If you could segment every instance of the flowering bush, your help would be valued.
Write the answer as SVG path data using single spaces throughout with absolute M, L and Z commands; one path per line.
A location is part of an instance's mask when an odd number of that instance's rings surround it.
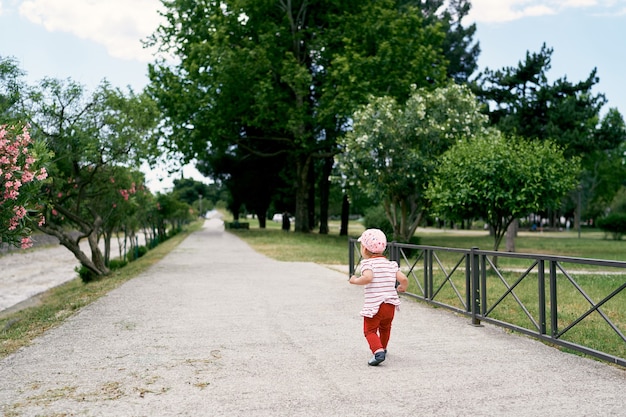
M 41 196 L 39 192 L 38 183 L 46 179 L 48 175 L 45 167 L 41 167 L 47 155 L 43 143 L 34 143 L 26 126 L 21 129 L 0 124 L 0 241 L 6 243 L 24 248 L 32 247 L 30 222 L 34 221 L 41 225 L 46 221 L 40 212 L 41 204 Z

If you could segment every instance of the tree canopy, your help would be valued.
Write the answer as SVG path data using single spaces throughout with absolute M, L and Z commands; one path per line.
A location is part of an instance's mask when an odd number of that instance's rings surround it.
M 469 89 L 452 83 L 451 85 L 433 90 L 417 88 L 403 106 L 390 97 L 374 98 L 353 115 L 353 130 L 340 140 L 343 152 L 337 156 L 339 177 L 350 188 L 357 188 L 383 204 L 388 218 L 394 230 L 394 238 L 408 242 L 420 223 L 429 203 L 425 195 L 425 191 L 438 163 L 439 156 L 457 141 L 468 140 L 486 130 L 487 120 L 479 111 L 479 103 Z
M 44 208 L 46 222 L 37 226 L 43 232 L 57 237 L 62 245 L 69 249 L 86 268 L 96 275 L 104 275 L 108 273 L 107 261 L 98 245 L 98 240 L 108 220 L 115 219 L 114 212 L 122 208 L 117 205 L 142 188 L 143 176 L 137 176 L 140 163 L 147 158 L 151 149 L 151 130 L 156 122 L 156 108 L 146 95 L 125 94 L 118 89 L 113 89 L 105 82 L 91 95 L 87 94 L 83 86 L 70 80 L 61 80 L 46 78 L 26 93 L 23 101 L 34 135 L 45 140 L 54 157 L 47 168 L 50 176 L 43 189 L 47 199 Z M 84 253 L 79 244 L 85 237 L 89 243 L 90 254 Z
M 283 155 L 295 197 L 296 231 L 310 231 L 312 178 L 319 177 L 311 174 L 318 159 L 328 159 L 338 152 L 336 141 L 344 132 L 352 112 L 371 95 L 392 95 L 402 102 L 408 98 L 411 84 L 431 88 L 445 83 L 449 69 L 448 52 L 454 50 L 458 74 L 475 67 L 476 48 L 472 49 L 473 30 L 463 31 L 460 22 L 469 9 L 466 1 L 454 1 L 454 12 L 440 14 L 443 1 L 416 2 L 403 0 L 363 1 L 228 0 L 223 2 L 174 0 L 165 2 L 165 23 L 150 37 L 149 42 L 175 58 L 174 65 L 162 58 L 150 66 L 150 94 L 156 99 L 165 115 L 164 134 L 169 148 L 183 153 L 188 160 L 195 158 L 212 166 L 211 171 L 216 172 L 218 168 L 238 170 L 249 160 Z M 221 173 L 236 182 L 246 181 L 247 176 L 236 179 L 234 170 Z M 219 164 L 215 157 L 241 161 L 239 165 Z M 457 38 L 448 37 L 445 30 L 454 28 Z M 248 172 L 256 169 L 253 164 L 242 168 Z
M 478 75 L 472 84 L 477 95 L 486 105 L 486 110 L 493 125 L 506 134 L 519 136 L 530 139 L 550 140 L 561 147 L 566 158 L 582 157 L 581 187 L 577 192 L 583 194 L 583 203 L 587 208 L 587 215 L 594 216 L 598 214 L 598 209 L 612 199 L 617 191 L 615 177 L 622 175 L 623 169 L 613 170 L 619 167 L 621 158 L 615 151 L 626 139 L 626 130 L 622 115 L 615 109 L 610 109 L 602 115 L 602 108 L 607 102 L 605 95 L 592 91 L 599 81 L 596 69 L 592 69 L 588 77 L 580 82 L 571 82 L 564 76 L 549 83 L 548 74 L 550 69 L 553 49 L 544 44 L 538 53 L 527 52 L 525 59 L 516 66 L 495 70 L 488 69 Z M 571 197 L 561 209 L 566 214 L 575 207 L 574 201 L 578 201 L 578 195 Z M 603 175 L 610 172 L 616 175 Z
M 433 178 L 428 187 L 427 194 L 431 201 L 434 214 L 446 218 L 459 221 L 467 219 L 483 218 L 494 230 L 494 250 L 497 250 L 509 226 L 514 220 L 536 212 L 541 209 L 558 207 L 563 196 L 576 186 L 580 167 L 578 158 L 566 159 L 562 150 L 550 141 L 532 141 L 512 136 L 506 137 L 495 130 L 470 140 L 459 141 L 442 155 Z

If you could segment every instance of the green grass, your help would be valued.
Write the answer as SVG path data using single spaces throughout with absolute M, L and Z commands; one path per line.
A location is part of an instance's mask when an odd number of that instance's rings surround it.
M 84 284 L 79 277 L 47 291 L 39 297 L 39 301 L 36 305 L 16 312 L 0 314 L 0 358 L 5 357 L 22 347 L 28 345 L 37 337 L 41 335 L 46 331 L 58 325 L 85 306 L 95 301 L 113 289 L 143 272 L 160 260 L 179 244 L 192 232 L 201 229 L 202 222 L 195 222 L 184 231 L 172 237 L 148 252 L 142 257 L 120 269 L 115 271 L 105 278 Z
M 626 261 L 626 241 L 617 241 L 605 239 L 603 233 L 592 231 L 582 233 L 579 240 L 576 232 L 564 232 L 538 233 L 521 232 L 515 240 L 516 252 L 521 253 L 547 254 L 561 256 L 582 257 L 587 258 Z M 487 232 L 475 231 L 465 235 L 462 231 L 447 231 L 441 232 L 417 233 L 420 238 L 420 244 L 427 245 L 468 249 L 473 247 L 477 247 L 482 250 L 493 250 L 493 238 L 489 236 Z M 504 252 L 504 241 L 499 250 Z
M 332 222 L 329 226 L 330 231 L 328 235 L 321 235 L 317 233 L 304 234 L 293 232 L 293 225 L 290 232 L 282 231 L 280 223 L 268 221 L 265 229 L 259 229 L 257 219 L 250 219 L 250 230 L 236 229 L 229 231 L 245 240 L 256 251 L 279 261 L 306 262 L 313 262 L 323 264 L 331 264 L 348 265 L 348 236 L 339 236 L 339 226 L 338 222 Z M 359 223 L 353 222 L 348 232 L 350 237 L 359 236 L 364 229 Z

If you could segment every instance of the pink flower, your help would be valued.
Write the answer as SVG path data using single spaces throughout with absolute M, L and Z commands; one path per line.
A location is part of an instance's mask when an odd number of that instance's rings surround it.
M 27 212 L 23 206 L 15 206 L 13 210 L 14 210 L 15 214 L 15 218 L 16 217 L 19 219 L 23 219 Z
M 29 237 L 25 237 L 21 239 L 21 247 L 22 249 L 26 249 L 32 247 L 33 244 L 31 238 Z
M 36 178 L 41 181 L 47 178 L 48 175 L 47 172 L 46 168 L 41 168 L 40 173 L 41 174 L 38 174 Z
M 22 181 L 25 183 L 31 182 L 35 177 L 33 173 L 29 171 L 27 171 L 23 173 L 22 177 Z

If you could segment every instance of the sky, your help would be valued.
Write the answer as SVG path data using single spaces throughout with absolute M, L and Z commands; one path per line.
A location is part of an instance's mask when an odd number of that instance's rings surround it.
M 0 0 L 0 58 L 13 57 L 27 74 L 26 81 L 31 85 L 44 77 L 74 80 L 93 90 L 104 78 L 114 86 L 139 92 L 148 84 L 147 65 L 155 59 L 152 51 L 143 47 L 142 40 L 154 32 L 160 21 L 159 11 L 161 0 Z M 476 40 L 480 43 L 479 72 L 487 68 L 494 70 L 515 66 L 525 59 L 526 54 L 539 52 L 543 44 L 553 49 L 551 70 L 547 73 L 550 81 L 565 77 L 572 83 L 585 80 L 595 67 L 600 80 L 593 92 L 605 94 L 608 102 L 603 111 L 613 107 L 626 116 L 626 83 L 624 79 L 626 60 L 626 0 L 473 0 L 471 12 L 465 24 L 477 23 Z M 155 192 L 171 189 L 173 176 L 167 175 L 164 168 L 157 168 L 153 170 L 144 169 L 149 187 Z M 190 164 L 176 175 L 207 182 Z

